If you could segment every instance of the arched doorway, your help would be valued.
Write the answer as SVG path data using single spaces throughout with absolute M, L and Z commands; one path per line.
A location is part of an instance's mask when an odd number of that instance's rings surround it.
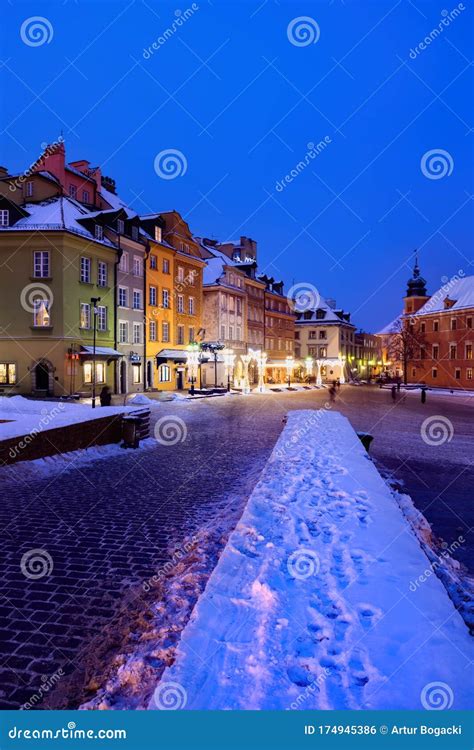
M 149 360 L 147 363 L 146 380 L 148 389 L 153 387 L 153 365 L 152 361 Z
M 33 364 L 32 371 L 32 387 L 35 392 L 39 392 L 44 395 L 52 395 L 53 391 L 53 364 L 47 360 L 40 360 Z
M 127 391 L 127 368 L 126 363 L 123 359 L 120 364 L 120 393 L 124 395 Z

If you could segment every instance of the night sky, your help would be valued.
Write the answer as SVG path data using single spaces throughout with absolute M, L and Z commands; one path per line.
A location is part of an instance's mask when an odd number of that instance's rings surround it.
M 139 212 L 179 209 L 195 233 L 225 241 L 246 235 L 258 240 L 260 269 L 286 281 L 287 289 L 297 281 L 311 284 L 352 314 L 355 325 L 376 331 L 399 313 L 415 247 L 420 249 L 420 265 L 431 293 L 458 271 L 473 274 L 473 130 L 472 6 L 465 4 L 402 0 L 385 2 L 251 0 L 170 3 L 153 1 L 101 2 L 36 0 L 3 5 L 1 69 L 2 112 L 1 163 L 19 172 L 40 156 L 42 144 L 65 136 L 68 161 L 86 158 L 116 180 L 121 197 Z M 168 149 L 180 150 L 178 177 L 163 179 L 157 155 Z M 306 156 L 309 144 L 325 140 L 325 147 L 281 189 L 281 182 Z M 41 15 L 45 43 L 28 37 L 28 18 Z M 418 45 L 432 33 L 432 41 L 423 51 Z M 441 150 L 440 161 L 427 153 Z M 458 17 L 445 15 L 457 7 Z

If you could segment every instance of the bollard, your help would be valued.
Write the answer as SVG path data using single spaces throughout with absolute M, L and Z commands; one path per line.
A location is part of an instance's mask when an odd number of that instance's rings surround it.
M 426 401 L 426 388 L 423 388 L 421 391 L 421 403 L 425 403 Z

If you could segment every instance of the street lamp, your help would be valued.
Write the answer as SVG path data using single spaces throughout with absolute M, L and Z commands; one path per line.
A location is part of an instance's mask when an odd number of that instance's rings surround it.
M 258 371 L 258 384 L 257 388 L 258 392 L 262 393 L 265 391 L 264 378 L 266 364 L 268 356 L 267 353 L 260 350 L 254 351 L 254 357 L 256 360 Z
M 224 359 L 225 371 L 227 379 L 227 391 L 230 392 L 230 373 L 232 369 L 233 371 L 234 364 L 236 357 L 232 349 L 224 349 L 222 353 Z
M 345 373 L 344 375 L 346 361 L 346 357 L 342 355 L 341 360 L 342 364 L 341 365 L 341 373 L 339 381 L 342 384 L 346 383 L 345 382 Z
M 197 371 L 200 362 L 200 358 L 199 343 L 191 343 L 187 348 L 186 359 L 186 363 L 189 373 L 189 377 L 191 384 L 190 393 L 191 397 L 195 395 L 195 386 Z
M 91 304 L 93 308 L 93 349 L 92 372 L 92 408 L 95 408 L 96 392 L 96 343 L 97 321 L 98 310 L 97 303 L 101 301 L 101 297 L 91 297 Z
M 248 352 L 247 354 L 241 355 L 241 359 L 243 367 L 243 393 L 250 393 L 249 376 L 249 366 L 252 359 L 252 355 Z
M 294 365 L 294 359 L 292 356 L 288 356 L 285 360 L 285 365 L 287 370 L 288 382 L 288 389 L 291 389 L 291 376 Z

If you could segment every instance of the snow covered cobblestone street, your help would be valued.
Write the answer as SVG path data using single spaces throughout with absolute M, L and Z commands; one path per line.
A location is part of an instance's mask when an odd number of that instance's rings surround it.
M 197 710 L 288 709 L 410 709 L 434 707 L 441 693 L 445 708 L 469 709 L 473 697 L 468 671 L 474 655 L 474 643 L 441 582 L 434 575 L 413 592 L 409 585 L 429 563 L 391 492 L 371 462 L 347 419 L 339 414 L 322 411 L 293 411 L 259 482 L 208 583 L 181 638 L 174 665 L 166 670 L 149 704 L 152 709 L 170 708 L 172 701 L 181 701 L 178 707 Z
M 163 570 L 172 577 L 174 553 L 197 533 L 207 568 L 193 557 L 192 563 L 199 572 L 199 586 L 170 591 L 164 603 L 188 613 L 211 571 L 226 536 L 232 531 L 281 432 L 286 415 L 292 410 L 322 408 L 327 398 L 326 390 L 309 391 L 161 403 L 151 409 L 154 423 L 166 416 L 156 438 L 139 451 L 125 451 L 116 446 L 102 447 L 95 456 L 72 455 L 0 469 L 2 539 L 4 570 L 0 593 L 2 628 L 0 675 L 2 686 L 1 705 L 5 708 L 19 707 L 35 695 L 48 678 L 62 670 L 63 675 L 49 692 L 41 695 L 36 707 L 65 706 L 75 707 L 101 689 L 116 655 L 132 652 L 142 637 L 156 636 L 168 613 L 155 611 L 160 589 L 144 590 L 144 584 Z M 474 523 L 471 495 L 474 476 L 472 465 L 472 407 L 459 398 L 440 397 L 422 406 L 417 395 L 410 392 L 394 405 L 388 392 L 376 388 L 343 386 L 334 408 L 348 416 L 354 428 L 375 435 L 370 454 L 384 462 L 403 486 L 449 546 L 463 534 L 465 540 L 452 556 L 472 566 L 472 527 Z M 426 445 L 419 433 L 424 419 L 432 414 L 447 416 L 453 424 L 454 436 L 441 447 Z M 171 640 L 163 639 L 164 652 L 145 657 L 145 669 L 156 681 L 168 663 L 185 618 L 180 618 Z M 48 554 L 44 575 L 25 577 L 21 564 L 24 555 L 40 549 Z M 149 630 L 144 623 L 150 618 L 154 625 Z

